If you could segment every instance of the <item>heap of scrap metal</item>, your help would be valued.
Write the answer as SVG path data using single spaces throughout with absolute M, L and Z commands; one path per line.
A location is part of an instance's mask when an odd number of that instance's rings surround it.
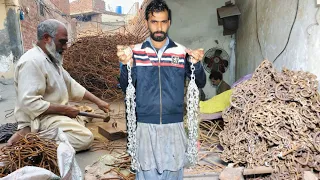
M 221 156 L 222 160 L 235 163 L 239 166 L 251 167 L 262 166 L 269 166 L 273 168 L 274 172 L 269 176 L 264 177 L 264 179 L 302 179 L 303 172 L 308 170 L 320 172 L 320 96 L 318 92 L 318 84 L 317 77 L 311 73 L 299 71 L 293 71 L 285 69 L 281 72 L 277 72 L 269 61 L 265 60 L 256 70 L 251 79 L 236 86 L 231 97 L 231 106 L 223 114 L 223 118 L 225 122 L 224 130 L 219 135 L 221 145 L 223 146 L 224 150 Z
M 57 146 L 56 141 L 49 139 L 44 139 L 40 138 L 36 133 L 30 133 L 15 143 L 11 146 L 5 146 L 1 148 L 0 159 L 0 178 L 4 177 L 13 172 L 23 167 L 27 166 L 31 166 L 40 167 L 48 170 L 59 176 L 60 174 L 57 159 Z
M 113 100 L 122 99 L 123 95 L 121 91 L 118 87 L 119 82 L 118 80 L 120 73 L 119 65 L 119 61 L 117 55 L 117 45 L 130 45 L 142 42 L 142 40 L 132 35 L 128 34 L 124 35 L 118 34 L 113 35 L 99 34 L 101 35 L 94 36 L 82 37 L 75 43 L 69 47 L 67 51 L 64 55 L 64 67 L 70 74 L 74 79 L 82 85 L 88 90 L 97 96 L 105 100 L 111 101 Z

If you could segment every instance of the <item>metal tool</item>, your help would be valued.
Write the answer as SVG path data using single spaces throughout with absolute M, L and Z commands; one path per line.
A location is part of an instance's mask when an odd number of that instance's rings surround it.
M 80 116 L 84 116 L 89 117 L 102 119 L 105 121 L 103 122 L 108 122 L 110 121 L 110 117 L 109 114 L 103 115 L 90 113 L 86 112 L 82 112 L 80 111 L 78 115 Z

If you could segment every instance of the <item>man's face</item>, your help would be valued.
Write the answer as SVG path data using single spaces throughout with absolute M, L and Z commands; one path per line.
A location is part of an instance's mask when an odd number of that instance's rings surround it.
M 46 43 L 46 48 L 52 58 L 57 61 L 57 63 L 61 65 L 63 62 L 63 53 L 67 48 L 68 36 L 67 31 L 63 26 L 59 26 L 57 30 L 55 38 L 50 38 L 50 39 L 49 43 Z
M 213 85 L 218 86 L 220 82 L 220 80 L 219 79 L 215 80 L 216 79 L 212 78 L 211 81 Z
M 161 12 L 157 12 L 151 13 L 150 12 L 148 21 L 146 21 L 148 28 L 150 32 L 150 36 L 153 40 L 157 42 L 161 42 L 165 40 L 167 36 L 167 32 L 170 26 L 170 21 L 168 17 L 168 11 L 163 11 Z

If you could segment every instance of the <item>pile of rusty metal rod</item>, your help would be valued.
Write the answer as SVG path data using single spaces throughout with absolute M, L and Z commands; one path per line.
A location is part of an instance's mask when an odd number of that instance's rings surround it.
M 212 160 L 212 157 L 217 156 L 222 152 L 218 149 L 219 141 L 219 134 L 222 130 L 221 126 L 220 125 L 220 121 L 201 120 L 200 122 L 199 120 L 199 143 L 200 147 L 198 155 L 198 162 L 195 166 L 190 168 L 191 169 L 186 169 L 185 174 L 186 175 L 197 175 L 205 173 L 218 173 L 222 171 L 225 167 L 225 166 L 219 163 Z
M 220 121 L 201 120 L 198 116 L 198 123 L 199 121 L 198 130 L 199 134 L 198 141 L 199 150 L 198 155 L 198 162 L 195 166 L 188 168 L 184 171 L 187 176 L 199 175 L 205 173 L 217 173 L 223 171 L 221 170 L 225 168 L 225 166 L 213 160 L 215 156 L 219 156 L 221 152 L 218 147 L 220 142 L 219 141 L 219 134 L 222 130 L 221 123 Z M 184 119 L 184 125 L 186 133 L 187 135 L 188 133 L 187 117 L 185 114 Z
M 126 149 L 126 142 L 122 141 L 106 141 L 94 140 L 90 148 L 90 151 L 106 150 L 110 152 L 107 153 L 110 154 L 114 151 L 117 151 L 119 153 L 124 153 Z
M 129 175 L 125 175 L 120 171 L 125 170 L 129 170 L 131 165 L 131 159 L 129 155 L 125 154 L 126 155 L 117 158 L 118 160 L 111 164 L 105 164 L 108 166 L 112 167 L 112 168 L 104 173 L 105 174 L 111 173 L 115 173 L 118 177 L 108 178 L 103 178 L 103 180 L 110 180 L 118 178 L 118 179 L 127 180 L 134 180 L 135 178 L 135 174 L 131 173 Z
M 118 81 L 120 74 L 120 66 L 119 61 L 117 55 L 117 45 L 132 45 L 141 42 L 143 40 L 129 34 L 125 35 L 118 34 L 110 35 L 100 34 L 95 36 L 82 37 L 76 42 L 70 46 L 64 55 L 64 67 L 70 74 L 73 78 L 87 89 L 97 96 L 105 100 L 111 101 L 118 100 L 123 98 L 123 94 L 118 87 L 119 81 Z
M 199 124 L 199 130 L 200 128 L 199 135 L 199 139 L 201 150 L 203 150 L 207 152 L 215 152 L 218 150 L 217 147 L 219 144 L 219 134 L 222 130 L 221 126 L 219 121 L 201 120 Z
M 26 136 L 10 146 L 5 146 L 1 148 L 0 161 L 2 165 L 0 168 L 0 177 L 4 177 L 18 169 L 27 166 L 34 166 L 43 168 L 48 170 L 59 176 L 59 168 L 57 162 L 57 145 L 54 140 L 46 139 L 41 139 L 34 133 L 30 133 L 26 135 Z
M 231 97 L 231 106 L 223 112 L 224 125 L 224 129 L 219 136 L 221 145 L 223 146 L 224 150 L 221 156 L 222 160 L 250 168 L 256 166 L 269 166 L 273 168 L 274 172 L 269 176 L 264 177 L 259 179 L 302 179 L 303 171 L 320 171 L 320 95 L 318 91 L 318 82 L 316 76 L 307 72 L 284 69 L 280 72 L 276 71 L 271 62 L 264 60 L 254 73 L 252 78 L 236 86 Z
M 85 179 L 91 180 L 95 179 L 104 180 L 134 180 L 135 178 L 135 174 L 133 174 L 130 170 L 131 163 L 131 159 L 129 155 L 125 151 L 121 152 L 119 152 L 113 151 L 112 153 L 108 153 L 105 155 L 99 158 L 99 160 L 90 165 L 88 165 L 85 169 Z

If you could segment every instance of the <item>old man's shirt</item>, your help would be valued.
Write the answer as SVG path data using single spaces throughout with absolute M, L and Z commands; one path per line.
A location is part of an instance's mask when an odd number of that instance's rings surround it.
M 50 103 L 64 105 L 68 104 L 69 100 L 78 101 L 82 100 L 85 93 L 86 89 L 74 80 L 69 74 L 61 65 L 57 65 L 53 63 L 40 47 L 36 46 L 24 54 L 17 63 L 14 76 L 14 83 L 17 99 L 16 98 L 15 117 L 18 122 L 18 129 L 21 129 L 29 125 L 34 133 L 40 129 L 40 121 L 45 123 L 44 119 L 51 117 L 55 115 L 40 116 L 50 107 Z

